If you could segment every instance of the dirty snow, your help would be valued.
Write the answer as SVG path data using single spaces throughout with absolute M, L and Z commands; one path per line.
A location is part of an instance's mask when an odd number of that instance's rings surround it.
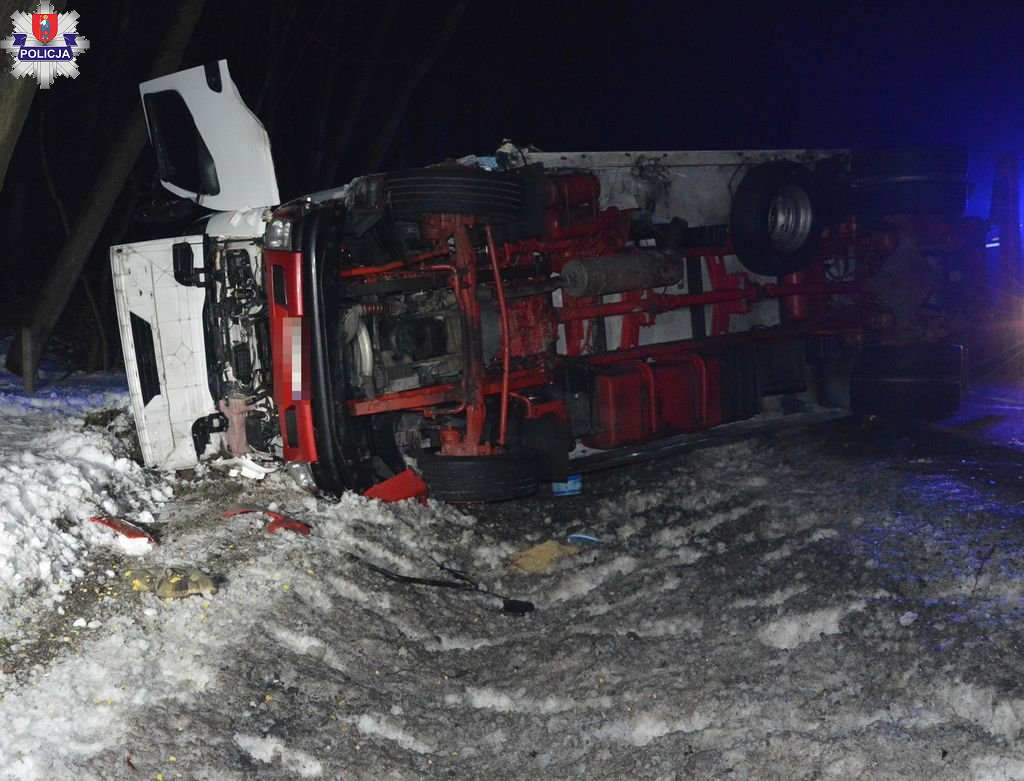
M 63 377 L 54 370 L 39 397 L 25 397 L 11 376 L 0 376 L 0 779 L 389 779 L 450 778 L 1024 779 L 1021 621 L 1024 616 L 1023 462 L 1020 456 L 922 428 L 895 435 L 844 422 L 759 436 L 608 474 L 586 476 L 584 495 L 461 511 L 438 503 L 385 505 L 349 495 L 333 503 L 301 493 L 277 473 L 256 485 L 202 472 L 191 481 L 150 473 L 130 458 L 125 415 L 84 416 L 127 407 L 123 376 Z M 129 588 L 126 571 L 159 564 L 196 567 L 221 579 L 217 594 L 167 601 Z M 536 575 L 510 567 L 510 554 L 576 532 L 599 538 Z M 412 576 L 444 579 L 442 564 L 471 574 L 489 593 L 409 585 L 388 580 L 365 564 Z M 128 551 L 114 533 L 87 520 L 98 513 L 117 514 L 153 529 L 161 544 Z M 265 515 L 221 516 L 238 502 L 267 506 L 312 524 L 312 535 L 265 534 Z M 537 610 L 526 616 L 505 615 L 495 594 L 533 601 Z

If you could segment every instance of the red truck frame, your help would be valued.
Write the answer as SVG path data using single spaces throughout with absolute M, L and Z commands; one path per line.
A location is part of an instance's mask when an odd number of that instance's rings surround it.
M 453 165 L 367 177 L 338 194 L 286 203 L 273 214 L 264 249 L 276 402 L 286 460 L 310 464 L 316 484 L 329 491 L 364 488 L 412 466 L 422 474 L 435 496 L 453 501 L 501 500 L 527 495 L 542 481 L 563 481 L 572 470 L 570 453 L 631 448 L 756 416 L 767 396 L 850 408 L 864 413 L 946 415 L 957 409 L 966 366 L 947 280 L 969 252 L 982 252 L 977 225 L 959 220 L 966 192 L 959 150 L 903 151 L 856 155 L 838 153 L 812 161 L 768 160 L 738 170 L 728 224 L 690 226 L 677 219 L 651 220 L 649 212 L 602 204 L 602 182 L 594 172 L 532 164 L 496 171 Z M 773 311 L 772 324 L 736 329 L 735 321 L 755 309 Z M 664 323 L 686 323 L 677 339 Z

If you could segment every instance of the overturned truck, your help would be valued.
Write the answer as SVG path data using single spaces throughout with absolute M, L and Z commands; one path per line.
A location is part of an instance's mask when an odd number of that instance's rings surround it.
M 757 416 L 766 404 L 791 410 L 814 404 L 873 414 L 942 417 L 957 411 L 966 373 L 956 286 L 966 255 L 979 247 L 977 224 L 961 220 L 966 200 L 966 154 L 962 149 L 710 151 L 543 153 L 506 144 L 493 157 L 469 158 L 421 169 L 369 175 L 338 188 L 279 205 L 266 133 L 242 102 L 223 61 L 142 84 L 142 95 L 164 186 L 213 212 L 189 235 L 114 247 L 111 253 L 128 377 L 144 456 L 150 466 L 181 469 L 218 455 L 296 463 L 326 492 L 362 489 L 412 467 L 425 479 L 433 496 L 452 501 L 498 501 L 528 495 L 543 481 L 561 481 L 594 454 L 627 452 Z

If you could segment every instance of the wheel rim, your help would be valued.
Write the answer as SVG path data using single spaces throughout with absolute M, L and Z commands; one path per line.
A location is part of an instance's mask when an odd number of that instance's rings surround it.
M 770 206 L 768 220 L 769 235 L 773 248 L 780 253 L 790 253 L 799 249 L 807 239 L 811 231 L 813 214 L 809 196 L 803 188 L 796 185 L 788 185 L 779 189 L 773 198 Z

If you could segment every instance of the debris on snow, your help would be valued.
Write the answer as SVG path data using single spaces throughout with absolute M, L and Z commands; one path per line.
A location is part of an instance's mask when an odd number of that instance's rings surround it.
M 213 459 L 208 462 L 209 466 L 216 470 L 225 472 L 231 477 L 242 477 L 257 481 L 263 480 L 266 476 L 276 471 L 276 467 L 270 465 L 259 463 L 249 456 L 237 456 L 232 458 L 221 458 Z
M 144 552 L 150 544 L 157 545 L 156 540 L 146 531 L 137 525 L 123 519 L 108 515 L 92 516 L 89 521 L 105 526 L 120 535 L 128 541 L 135 542 L 141 542 L 140 552 Z M 130 549 L 126 548 L 126 552 L 134 552 Z
M 243 514 L 258 513 L 265 515 L 271 518 L 265 529 L 266 533 L 273 534 L 283 530 L 289 530 L 304 536 L 309 535 L 312 530 L 310 525 L 284 515 L 268 508 L 264 508 L 248 505 L 231 506 L 223 512 L 223 517 L 228 518 Z
M 421 477 L 409 468 L 381 482 L 373 485 L 362 494 L 367 498 L 378 499 L 384 502 L 396 502 L 414 498 L 423 501 L 428 494 L 428 487 Z
M 527 574 L 542 574 L 548 572 L 557 561 L 567 557 L 576 555 L 580 550 L 578 546 L 565 544 L 552 540 L 548 541 L 514 553 L 510 557 L 510 566 L 514 569 Z
M 197 569 L 182 567 L 152 567 L 127 570 L 124 574 L 134 591 L 150 592 L 161 598 L 181 598 L 200 595 L 214 595 L 218 589 L 216 581 L 205 573 Z

